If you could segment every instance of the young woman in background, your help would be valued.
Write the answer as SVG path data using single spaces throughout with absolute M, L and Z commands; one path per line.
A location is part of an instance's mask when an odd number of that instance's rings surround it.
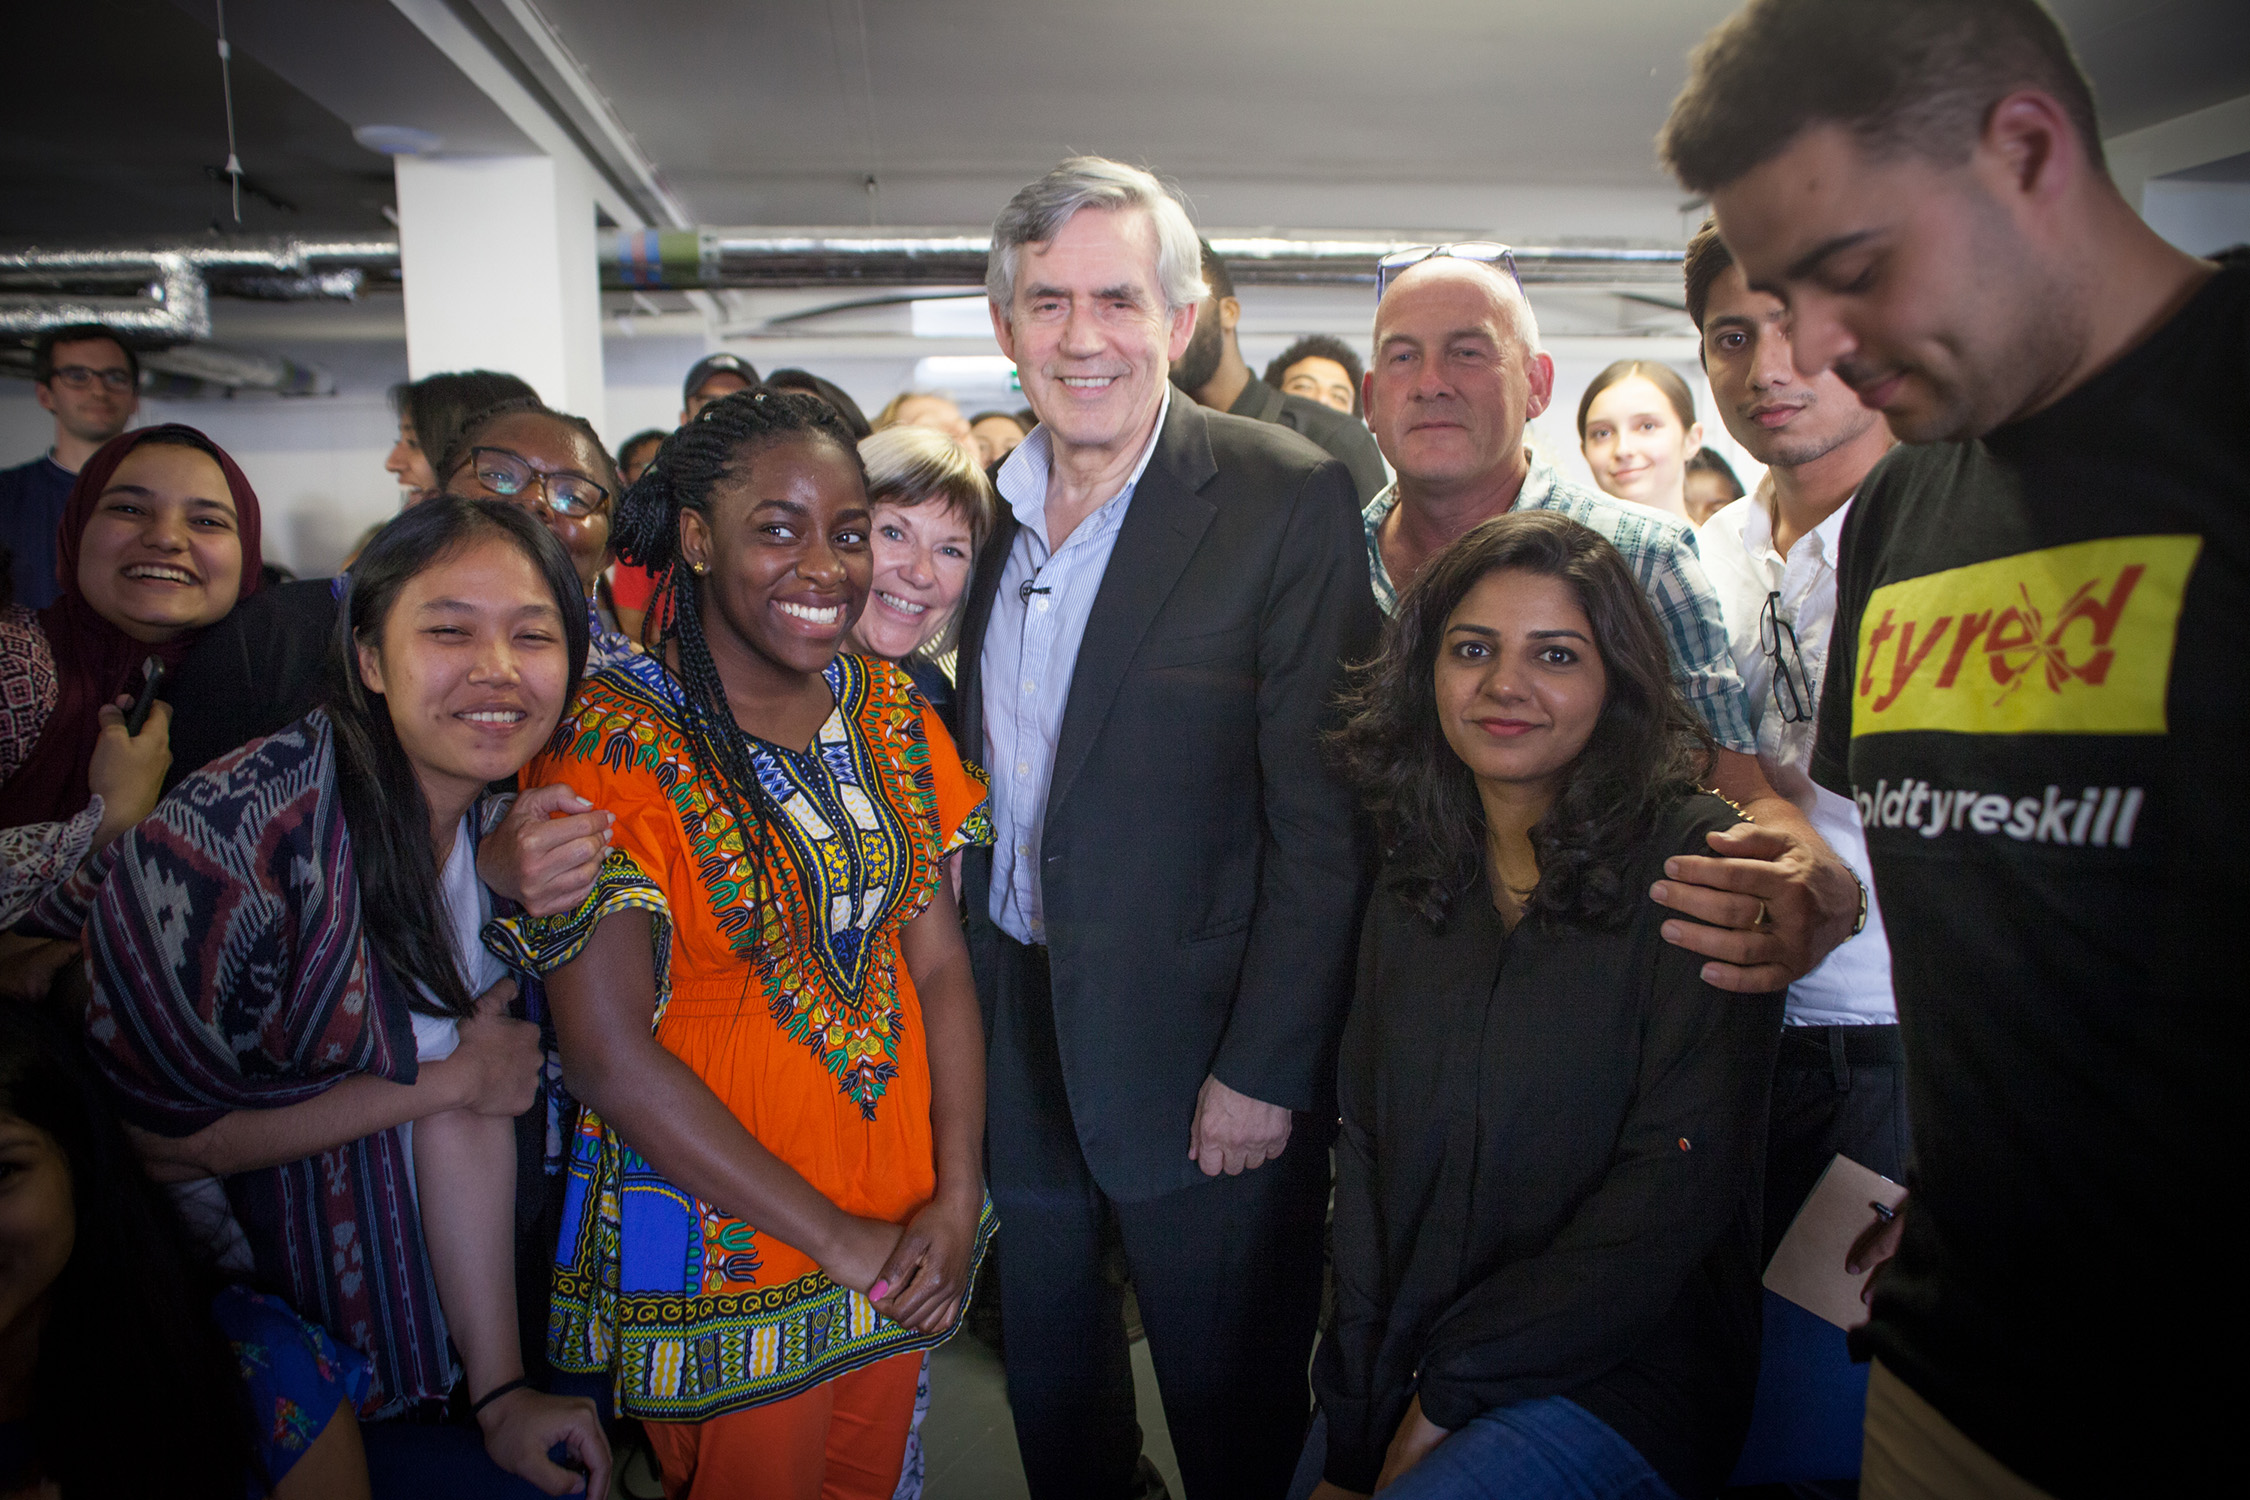
M 1696 417 L 1692 393 L 1679 374 L 1659 362 L 1626 360 L 1613 363 L 1596 376 L 1581 399 L 1577 421 L 1582 450 L 1599 487 L 1611 496 L 1656 508 L 1686 521 L 1685 476 L 1688 459 L 1702 446 L 1702 429 Z

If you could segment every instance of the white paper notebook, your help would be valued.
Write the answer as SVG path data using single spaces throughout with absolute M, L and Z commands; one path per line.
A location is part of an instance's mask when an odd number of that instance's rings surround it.
M 1869 1310 L 1861 1295 L 1869 1273 L 1851 1274 L 1844 1267 L 1854 1241 L 1880 1218 L 1875 1204 L 1894 1210 L 1907 1196 L 1907 1188 L 1838 1154 L 1814 1186 L 1776 1250 L 1762 1280 L 1765 1287 L 1847 1331 L 1868 1321 Z

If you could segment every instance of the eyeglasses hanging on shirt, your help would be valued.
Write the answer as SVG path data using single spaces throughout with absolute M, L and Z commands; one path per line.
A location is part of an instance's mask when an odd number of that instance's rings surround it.
M 1760 616 L 1759 649 L 1771 661 L 1775 685 L 1775 699 L 1784 723 L 1804 723 L 1815 717 L 1811 689 L 1792 624 L 1779 614 L 1780 591 L 1771 591 Z

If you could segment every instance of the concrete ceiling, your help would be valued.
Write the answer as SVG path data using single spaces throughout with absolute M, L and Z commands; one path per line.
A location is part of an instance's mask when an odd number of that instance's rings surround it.
M 435 33 L 472 34 L 652 220 L 685 216 L 708 223 L 980 225 L 1019 183 L 1072 149 L 1146 161 L 1184 186 L 1206 226 L 1497 231 L 1528 241 L 1549 238 L 1675 241 L 1684 221 L 1679 195 L 1654 165 L 1650 142 L 1683 75 L 1685 53 L 1733 0 L 1226 0 L 1117 0 L 1104 4 L 1013 0 L 231 0 L 239 153 L 258 192 L 245 197 L 242 227 L 253 232 L 373 229 L 391 198 L 386 161 L 352 142 L 354 125 L 416 125 L 466 154 L 529 150 L 521 104 L 503 111 Z M 78 239 L 232 228 L 224 184 L 208 174 L 226 159 L 211 0 L 77 0 L 11 9 L 10 39 L 20 60 L 0 122 L 0 236 Z M 2112 136 L 2250 94 L 2250 4 L 2242 0 L 2051 0 L 2092 72 Z M 670 203 L 617 164 L 620 141 L 660 172 Z M 558 56 L 580 76 L 558 82 Z
M 215 174 L 229 155 L 220 64 L 210 26 L 164 0 L 72 0 L 66 4 L 9 6 L 7 32 L 13 64 L 0 116 L 0 236 L 75 239 L 188 234 L 234 225 L 229 182 Z M 385 228 L 381 209 L 393 200 L 388 160 L 355 145 L 348 126 L 257 59 L 238 49 L 232 62 L 237 136 L 251 189 L 243 194 L 241 229 L 249 233 Z
M 1594 211 L 1604 193 L 1678 197 L 1654 162 L 1651 141 L 1684 77 L 1684 55 L 1734 0 L 1397 0 L 1377 8 L 1356 0 L 1137 0 L 1134 4 L 1058 5 L 1045 0 L 814 0 L 747 6 L 716 0 L 537 0 L 539 8 L 694 215 L 711 223 L 975 223 L 985 221 L 1011 189 L 1072 149 L 1146 162 L 1185 186 L 1205 224 L 1343 228 L 1408 223 L 1540 230 L 1614 236 L 1618 217 Z M 2113 135 L 2250 92 L 2250 5 L 2240 0 L 2055 0 L 2092 74 Z M 1531 209 L 1492 189 L 1533 189 Z M 1510 212 L 1535 224 L 1493 223 Z

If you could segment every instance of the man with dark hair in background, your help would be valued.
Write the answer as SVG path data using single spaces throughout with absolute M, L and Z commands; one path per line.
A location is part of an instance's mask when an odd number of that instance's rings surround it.
M 750 362 L 735 354 L 722 351 L 705 356 L 692 366 L 683 383 L 683 407 L 679 420 L 682 426 L 695 418 L 705 406 L 725 396 L 752 389 L 760 383 L 758 372 Z
M 1208 293 L 1199 307 L 1194 334 L 1185 353 L 1170 371 L 1171 382 L 1205 407 L 1291 428 L 1344 463 L 1351 474 L 1360 503 L 1367 503 L 1389 479 L 1374 439 L 1362 423 L 1323 404 L 1274 390 L 1251 371 L 1241 353 L 1236 331 L 1242 310 L 1227 268 L 1207 242 L 1201 242 L 1201 269 Z
M 1362 416 L 1361 383 L 1364 370 L 1357 353 L 1343 340 L 1323 333 L 1301 337 L 1267 365 L 1264 382 L 1287 395 L 1300 396 L 1356 417 Z
M 55 440 L 44 455 L 0 474 L 0 544 L 14 553 L 12 574 L 15 602 L 36 611 L 52 603 L 58 595 L 56 531 L 78 470 L 95 451 L 125 430 L 138 408 L 139 365 L 135 354 L 116 333 L 97 323 L 56 328 L 40 335 L 33 352 L 37 402 L 55 417 Z
M 1772 786 L 1804 810 L 1817 833 L 1865 884 L 1873 882 L 1856 804 L 1809 780 L 1815 711 L 1828 667 L 1839 539 L 1859 484 L 1893 445 L 1888 428 L 1832 371 L 1802 376 L 1793 364 L 1785 310 L 1777 297 L 1749 289 L 1714 225 L 1707 222 L 1688 245 L 1684 265 L 1686 307 L 1702 338 L 1701 357 L 1718 411 L 1734 439 L 1768 469 L 1756 492 L 1721 507 L 1697 533 L 1702 566 L 1721 603 L 1733 657 L 1746 687 L 1761 769 Z M 1881 911 L 1870 896 L 1866 925 L 1789 988 L 1772 1098 L 1765 1183 L 1764 1246 L 1767 1259 L 1837 1153 L 1894 1180 L 1903 1179 L 1908 1142 L 1902 1053 Z
M 1013 413 L 992 410 L 981 412 L 970 418 L 970 432 L 984 466 L 989 468 L 1005 459 L 1028 435 L 1028 431 Z
M 1784 302 L 1799 371 L 1833 370 L 1907 442 L 1862 482 L 1843 536 L 1838 604 L 1813 771 L 1823 785 L 1858 802 L 1889 931 L 1915 1141 L 1911 1200 L 1896 1222 L 1870 1222 L 1854 1260 L 1891 1259 L 1874 1287 L 1864 1495 L 2185 1495 L 2232 1487 L 2243 1327 L 2235 1237 L 2222 1230 L 2244 1037 L 2237 929 L 2249 897 L 2250 796 L 2239 777 L 2250 665 L 2239 643 L 2250 600 L 2250 276 L 2184 255 L 2145 226 L 2106 173 L 2091 90 L 2051 16 L 2031 0 L 1755 0 L 1703 42 L 1659 144 L 1683 185 L 1706 194 L 1747 286 Z

